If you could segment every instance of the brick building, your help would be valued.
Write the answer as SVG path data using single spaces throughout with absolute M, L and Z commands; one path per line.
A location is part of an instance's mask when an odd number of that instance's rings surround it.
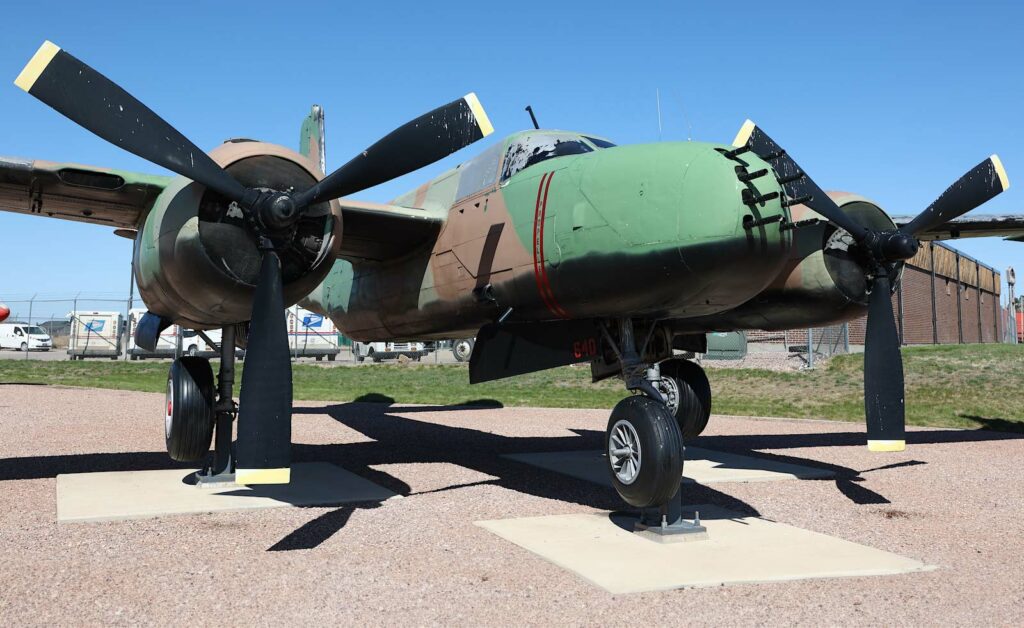
M 892 306 L 903 344 L 949 344 L 987 342 L 999 342 L 1003 337 L 1004 312 L 1000 305 L 1001 273 L 940 242 L 922 242 L 921 250 L 906 264 L 899 288 L 892 298 Z M 806 344 L 806 333 L 797 330 L 786 332 L 748 332 L 750 342 L 784 342 L 788 344 Z M 863 345 L 866 328 L 866 315 L 849 323 L 849 344 Z

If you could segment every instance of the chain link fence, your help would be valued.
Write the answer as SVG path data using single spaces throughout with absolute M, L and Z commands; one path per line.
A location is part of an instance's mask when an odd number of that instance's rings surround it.
M 136 320 L 146 311 L 136 299 L 93 293 L 83 293 L 70 297 L 39 295 L 4 300 L 11 313 L 0 327 L 0 359 L 39 360 L 67 360 L 106 359 L 117 360 L 170 359 L 187 355 L 217 358 L 221 330 L 210 330 L 203 333 L 173 325 L 162 333 L 155 352 L 146 351 L 135 345 L 133 337 Z M 330 319 L 295 305 L 285 310 L 290 352 L 294 362 L 358 363 L 350 342 L 338 332 Z M 457 363 L 449 347 L 446 343 L 427 343 L 432 355 L 423 359 L 433 363 Z M 244 350 L 235 353 L 244 361 Z

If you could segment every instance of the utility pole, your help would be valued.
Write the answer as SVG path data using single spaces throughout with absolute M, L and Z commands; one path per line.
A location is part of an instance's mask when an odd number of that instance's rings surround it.
M 1006 278 L 1008 286 L 1009 296 L 1009 302 L 1011 317 L 1011 323 L 1013 330 L 1011 335 L 1013 344 L 1018 344 L 1017 321 L 1017 308 L 1014 294 L 1015 278 L 1015 271 L 1013 267 L 1008 267 L 1006 273 Z

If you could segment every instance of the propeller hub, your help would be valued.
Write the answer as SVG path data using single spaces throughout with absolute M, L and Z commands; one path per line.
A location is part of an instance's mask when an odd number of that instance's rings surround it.
M 260 221 L 265 228 L 271 231 L 279 231 L 290 227 L 299 217 L 298 209 L 291 195 L 281 192 L 274 192 L 264 196 L 258 203 L 256 210 Z
M 919 240 L 898 230 L 881 232 L 877 231 L 868 231 L 862 243 L 876 261 L 884 263 L 908 260 L 916 254 L 920 246 Z

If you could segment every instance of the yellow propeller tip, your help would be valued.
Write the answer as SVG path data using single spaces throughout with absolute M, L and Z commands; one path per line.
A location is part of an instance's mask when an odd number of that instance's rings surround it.
M 479 127 L 482 137 L 486 137 L 492 133 L 494 129 L 489 119 L 478 98 L 474 92 L 469 92 L 464 98 L 472 113 Z
M 755 123 L 751 120 L 747 119 L 742 126 L 732 143 L 732 146 L 737 147 L 745 146 L 756 127 Z
M 905 440 L 868 440 L 868 450 L 874 452 L 895 452 L 904 451 L 906 447 Z
M 1006 191 L 1010 186 L 1006 171 L 998 155 L 994 153 L 990 158 L 993 164 L 996 173 L 1000 181 L 1002 191 Z
M 286 484 L 290 483 L 290 468 L 284 467 L 285 468 L 263 469 L 236 469 L 235 478 L 236 483 L 245 485 Z
M 15 80 L 14 84 L 26 92 L 29 92 L 39 77 L 56 55 L 61 49 L 47 39 L 41 46 L 29 61 Z

